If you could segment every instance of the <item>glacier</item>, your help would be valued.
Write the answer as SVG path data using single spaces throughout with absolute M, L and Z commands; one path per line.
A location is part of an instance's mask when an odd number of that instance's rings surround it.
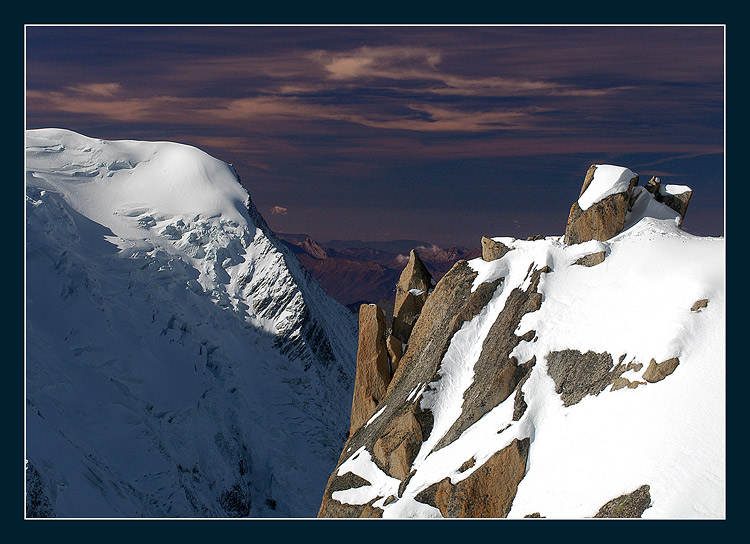
M 191 146 L 168 142 L 108 141 L 91 138 L 63 129 L 26 130 L 25 388 L 27 516 L 77 518 L 166 517 L 314 517 L 328 477 L 347 437 L 357 346 L 356 320 L 346 309 L 329 297 L 271 232 L 231 166 Z

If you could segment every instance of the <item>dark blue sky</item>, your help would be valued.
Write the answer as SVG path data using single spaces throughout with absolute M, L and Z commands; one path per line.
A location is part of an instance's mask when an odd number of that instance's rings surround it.
M 690 185 L 695 190 L 683 228 L 697 234 L 716 235 L 724 233 L 724 26 L 561 26 L 515 27 L 439 26 L 205 27 L 30 26 L 26 28 L 27 128 L 62 127 L 103 139 L 169 140 L 192 144 L 235 166 L 258 208 L 275 231 L 311 234 L 316 240 L 413 238 L 443 245 L 478 246 L 481 235 L 525 237 L 534 234 L 562 234 L 570 205 L 576 200 L 588 165 L 596 162 L 628 166 L 646 180 L 657 174 L 667 183 Z

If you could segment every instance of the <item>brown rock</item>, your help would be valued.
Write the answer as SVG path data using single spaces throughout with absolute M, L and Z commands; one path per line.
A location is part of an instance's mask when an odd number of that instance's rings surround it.
M 359 517 L 362 518 L 382 518 L 383 512 L 382 508 L 375 507 L 369 502 L 363 509 Z
M 385 396 L 391 376 L 385 339 L 385 332 L 386 326 L 384 312 L 375 304 L 364 304 L 360 307 L 359 320 L 359 340 L 357 356 L 357 364 L 352 406 L 350 436 L 362 426 L 375 412 L 378 405 Z
M 584 266 L 588 267 L 592 267 L 603 262 L 606 257 L 606 251 L 599 251 L 601 252 L 592 253 L 584 256 L 578 259 L 575 264 Z
M 475 470 L 465 479 L 453 485 L 448 477 L 437 483 L 433 493 L 427 492 L 423 497 L 428 497 L 446 518 L 506 518 L 516 494 L 518 485 L 525 473 L 529 444 L 529 438 L 520 441 L 516 439 L 509 445 L 496 453 L 480 467 Z
M 391 375 L 395 374 L 396 370 L 397 370 L 401 359 L 403 355 L 403 343 L 391 334 L 386 339 L 386 344 L 390 362 Z
M 651 506 L 650 486 L 644 485 L 630 493 L 622 495 L 610 501 L 603 505 L 594 517 L 597 518 L 640 518 L 645 510 Z
M 432 287 L 432 277 L 415 250 L 411 250 L 409 260 L 400 277 L 396 287 L 393 327 L 393 335 L 404 343 L 408 343 L 410 334 L 426 300 L 428 293 Z
M 661 182 L 660 178 L 653 176 L 648 182 L 645 187 L 646 190 L 654 195 L 660 194 Z
M 679 364 L 679 358 L 671 358 L 661 363 L 656 363 L 655 359 L 651 360 L 646 370 L 643 374 L 643 378 L 650 383 L 655 383 L 662 380 L 667 376 L 672 374 Z
M 623 228 L 626 215 L 630 201 L 632 190 L 639 180 L 637 175 L 630 182 L 627 191 L 610 195 L 583 211 L 576 201 L 572 206 L 566 228 L 564 240 L 566 244 L 570 245 L 592 240 L 606 241 L 620 232 Z M 586 191 L 594 177 L 596 165 L 592 165 L 587 172 L 579 198 Z
M 532 270 L 530 284 L 526 290 L 516 288 L 511 291 L 502 310 L 489 330 L 482 344 L 481 352 L 473 367 L 474 379 L 464 392 L 461 414 L 436 444 L 435 449 L 442 448 L 454 441 L 467 429 L 495 407 L 507 399 L 529 372 L 536 359 L 520 366 L 515 357 L 511 357 L 511 353 L 521 341 L 531 342 L 536 333 L 530 330 L 524 336 L 516 336 L 515 333 L 523 316 L 539 309 L 543 299 L 537 290 L 542 274 L 548 272 L 549 267 Z M 486 283 L 490 296 L 495 290 L 491 283 Z
M 411 410 L 394 419 L 390 424 L 383 435 L 376 441 L 373 450 L 373 455 L 385 472 L 396 478 L 403 480 L 409 475 L 412 463 L 416 457 L 422 442 L 422 435 L 421 428 Z
M 678 194 L 671 194 L 662 192 L 661 197 L 661 202 L 668 206 L 680 214 L 680 226 L 684 219 L 692 194 L 692 190 L 688 190 Z
M 493 240 L 490 238 L 484 236 L 481 238 L 482 254 L 482 259 L 488 262 L 502 258 L 507 253 L 513 249 L 500 242 Z
M 626 378 L 622 377 L 618 377 L 612 380 L 612 385 L 610 391 L 614 391 L 625 388 L 635 389 L 640 385 L 645 385 L 645 382 L 635 381 L 631 381 Z
M 318 513 L 318 517 L 338 518 L 356 518 L 361 516 L 367 505 L 353 505 L 345 503 L 341 503 L 331 497 L 334 492 L 370 485 L 370 482 L 358 476 L 351 472 L 348 472 L 340 476 L 334 471 L 329 478 L 324 496 Z M 368 513 L 376 514 L 373 509 Z
M 708 304 L 708 299 L 700 299 L 695 302 L 691 308 L 691 311 L 696 312 L 700 312 L 702 308 L 706 308 Z

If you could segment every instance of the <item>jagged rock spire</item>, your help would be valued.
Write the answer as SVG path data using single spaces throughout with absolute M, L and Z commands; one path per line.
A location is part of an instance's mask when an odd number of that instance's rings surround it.
M 396 287 L 393 327 L 393 335 L 403 343 L 407 343 L 413 327 L 423 307 L 430 289 L 433 287 L 432 276 L 414 249 L 410 253 L 409 260 L 400 277 Z
M 360 307 L 359 318 L 359 338 L 356 373 L 353 397 L 351 417 L 350 436 L 366 422 L 375 412 L 378 405 L 385 396 L 391 377 L 385 339 L 386 320 L 383 310 L 375 304 L 364 304 Z

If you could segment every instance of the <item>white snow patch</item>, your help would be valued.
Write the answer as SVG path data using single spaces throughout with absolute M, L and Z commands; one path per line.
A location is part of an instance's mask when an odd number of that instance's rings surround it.
M 366 427 L 374 421 L 384 412 L 388 405 L 384 405 L 381 409 L 376 412 L 365 424 L 364 427 Z
M 660 187 L 660 193 L 665 194 L 676 195 L 692 191 L 692 190 L 689 186 L 668 184 L 669 185 L 664 185 Z
M 602 200 L 610 195 L 627 191 L 630 182 L 636 175 L 630 169 L 618 166 L 608 165 L 596 165 L 596 169 L 594 173 L 594 177 L 584 193 L 579 197 L 578 202 L 579 207 L 584 211 L 594 204 Z
M 370 454 L 363 446 L 359 449 L 341 465 L 337 471 L 338 476 L 350 472 L 368 481 L 369 485 L 333 492 L 332 498 L 343 504 L 351 504 L 356 505 L 365 504 L 378 497 L 388 497 L 396 494 L 401 481 L 391 477 L 381 471 L 372 460 Z

